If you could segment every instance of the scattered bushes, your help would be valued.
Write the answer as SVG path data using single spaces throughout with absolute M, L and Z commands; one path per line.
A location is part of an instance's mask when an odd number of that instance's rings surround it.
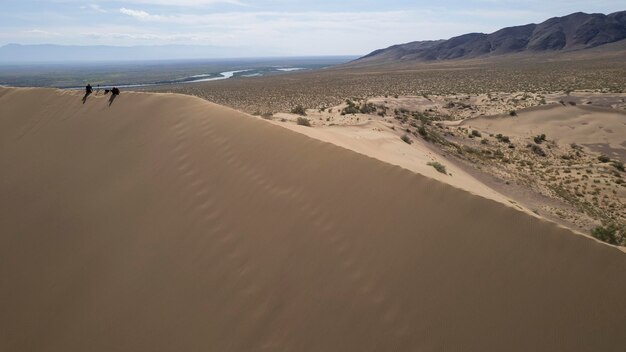
M 536 144 L 540 144 L 545 141 L 546 141 L 546 136 L 545 134 L 541 134 L 534 137 L 534 141 Z
M 341 111 L 341 115 L 352 114 L 356 114 L 360 112 L 359 107 L 358 109 L 356 105 L 352 100 L 348 99 L 347 101 L 346 99 L 347 107 L 345 108 Z
M 376 106 L 372 103 L 368 103 L 362 105 L 359 110 L 362 114 L 369 114 L 377 111 Z
M 598 157 L 598 160 L 603 163 L 607 163 L 608 162 L 611 160 L 608 156 L 604 155 L 602 155 Z
M 437 170 L 439 172 L 445 174 L 447 174 L 446 167 L 442 164 L 438 162 L 430 162 L 426 164 L 430 166 L 431 166 Z
M 510 138 L 501 134 L 498 134 L 495 136 L 497 140 L 503 143 L 510 143 Z
M 273 113 L 271 112 L 266 112 L 261 115 L 261 117 L 264 119 L 272 119 L 273 115 Z
M 411 140 L 407 134 L 404 134 L 401 138 L 401 140 L 410 145 L 413 141 Z
M 598 226 L 591 231 L 591 235 L 595 238 L 601 241 L 614 245 L 619 245 L 625 242 L 625 234 L 614 224 L 608 224 L 606 227 L 602 226 Z
M 480 137 L 478 138 L 482 137 L 481 133 L 480 132 L 476 130 L 472 130 L 471 135 L 474 137 Z
M 617 161 L 613 161 L 612 164 L 613 168 L 614 167 L 618 170 L 624 172 L 625 170 L 625 166 L 623 162 Z
M 306 118 L 302 117 L 298 117 L 296 123 L 297 121 L 297 125 L 300 125 L 309 127 L 311 126 L 310 121 Z
M 292 109 L 291 112 L 291 113 L 296 114 L 303 116 L 306 116 L 306 111 L 302 105 L 298 105 Z

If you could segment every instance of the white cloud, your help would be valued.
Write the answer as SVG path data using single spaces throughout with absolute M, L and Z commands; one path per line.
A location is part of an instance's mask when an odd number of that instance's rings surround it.
M 119 11 L 121 13 L 135 18 L 141 20 L 160 20 L 161 16 L 152 15 L 145 11 L 141 10 L 136 10 L 124 8 L 120 8 Z
M 155 5 L 177 7 L 194 7 L 210 5 L 223 4 L 227 4 L 241 6 L 247 6 L 247 4 L 239 0 L 124 0 L 124 3 L 129 4 L 138 4 Z M 110 3 L 112 1 L 106 1 Z
M 29 35 L 39 36 L 46 37 L 56 36 L 60 34 L 56 32 L 54 32 L 38 29 L 30 29 L 32 30 L 23 31 Z

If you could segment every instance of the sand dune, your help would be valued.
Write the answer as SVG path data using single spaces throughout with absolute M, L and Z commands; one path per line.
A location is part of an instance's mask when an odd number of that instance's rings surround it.
M 602 152 L 626 162 L 626 112 L 619 110 L 586 106 L 572 106 L 550 105 L 526 109 L 518 112 L 518 117 L 513 119 L 508 116 L 484 117 L 466 120 L 461 124 L 488 131 L 522 137 L 528 137 L 540 134 L 546 134 L 549 139 L 553 139 L 563 144 L 569 144 L 574 143 L 587 146 L 596 151 Z
M 400 166 L 419 174 L 438 180 L 480 196 L 497 201 L 508 206 L 514 206 L 510 199 L 490 188 L 442 156 L 429 149 L 428 143 L 418 138 L 412 138 L 412 144 L 408 145 L 395 133 L 391 132 L 386 124 L 376 121 L 372 121 L 361 125 L 345 126 L 337 126 L 310 128 L 293 124 L 275 123 L 280 126 L 306 135 L 310 137 L 337 145 L 391 164 Z M 447 174 L 440 173 L 427 163 L 439 162 L 446 166 Z M 519 207 L 517 208 L 531 214 L 533 213 L 529 210 Z
M 621 351 L 626 342 L 623 332 L 626 321 L 626 255 L 618 250 L 515 210 L 392 165 L 278 127 L 194 97 L 164 94 L 123 93 L 109 108 L 106 97 L 90 97 L 83 106 L 78 92 L 0 87 L 0 351 L 310 351 Z

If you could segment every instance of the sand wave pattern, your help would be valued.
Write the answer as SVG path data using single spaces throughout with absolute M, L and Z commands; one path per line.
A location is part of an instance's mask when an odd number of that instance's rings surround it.
M 621 351 L 626 343 L 625 327 L 626 298 L 626 256 L 619 250 L 502 205 L 411 172 L 290 131 L 197 98 L 170 94 L 123 93 L 109 106 L 107 97 L 91 95 L 83 106 L 79 92 L 38 89 L 0 88 L 0 333 L 0 351 L 552 351 Z

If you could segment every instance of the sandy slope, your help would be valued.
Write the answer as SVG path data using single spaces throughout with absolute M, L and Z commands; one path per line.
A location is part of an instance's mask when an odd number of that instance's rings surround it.
M 36 89 L 0 89 L 0 343 L 1 351 L 409 351 L 459 350 L 470 351 L 621 351 L 626 343 L 624 330 L 626 305 L 626 256 L 619 250 L 439 182 L 323 142 L 317 141 L 189 96 L 124 93 L 109 108 L 105 98 L 93 97 L 82 106 L 78 93 Z
M 293 124 L 275 123 L 281 126 L 317 139 L 337 145 L 391 164 L 397 165 L 422 175 L 438 180 L 480 196 L 500 202 L 508 206 L 514 206 L 508 198 L 488 187 L 448 160 L 429 149 L 426 142 L 419 138 L 411 137 L 413 144 L 409 145 L 401 140 L 397 133 L 392 133 L 386 124 L 376 121 L 350 126 L 337 126 L 310 128 Z M 439 162 L 445 166 L 448 174 L 439 173 L 428 162 Z M 532 214 L 528 209 L 520 209 Z
M 529 137 L 545 133 L 549 139 L 553 139 L 562 144 L 569 144 L 573 143 L 588 146 L 597 151 L 606 152 L 609 156 L 626 161 L 626 112 L 610 109 L 587 106 L 571 106 L 550 105 L 526 109 L 518 112 L 518 117 L 514 118 L 507 116 L 485 117 L 465 120 L 462 125 L 479 129 L 490 132 L 522 137 Z

